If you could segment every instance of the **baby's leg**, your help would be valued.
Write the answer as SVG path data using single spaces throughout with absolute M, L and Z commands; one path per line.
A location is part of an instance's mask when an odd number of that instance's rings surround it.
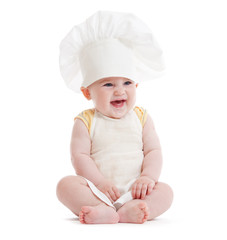
M 135 199 L 128 202 L 123 205 L 118 211 L 119 216 L 120 218 L 119 222 L 143 223 L 147 220 L 151 220 L 165 212 L 167 210 L 168 210 L 172 203 L 173 198 L 173 194 L 172 190 L 167 184 L 158 182 L 155 186 L 150 195 L 146 196 L 145 200 Z
M 86 180 L 81 177 L 77 176 L 68 176 L 59 181 L 57 188 L 57 196 L 59 200 L 75 214 L 80 218 L 80 223 L 116 223 L 119 221 L 119 217 L 114 208 L 108 206 L 103 202 L 96 197 L 92 192 L 87 183 Z

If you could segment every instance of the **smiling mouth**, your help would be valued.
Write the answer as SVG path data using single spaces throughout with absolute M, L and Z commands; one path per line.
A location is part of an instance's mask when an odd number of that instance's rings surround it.
M 125 100 L 114 100 L 116 101 L 111 101 L 111 103 L 114 107 L 119 108 L 123 107 L 125 102 L 127 101 Z

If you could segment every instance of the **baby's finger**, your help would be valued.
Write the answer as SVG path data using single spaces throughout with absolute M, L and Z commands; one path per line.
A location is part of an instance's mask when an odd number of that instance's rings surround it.
M 145 198 L 147 191 L 147 184 L 143 184 L 142 186 L 141 193 L 141 199 L 145 199 Z
M 152 183 L 148 184 L 147 193 L 147 195 L 150 195 L 153 189 L 154 185 L 155 184 Z
M 120 197 L 120 193 L 118 189 L 117 190 L 117 186 L 116 188 L 114 185 L 113 190 L 117 199 Z
M 131 191 L 132 197 L 135 198 L 137 198 L 135 196 L 136 192 L 136 188 L 137 184 L 133 184 Z
M 139 199 L 140 199 L 141 195 L 141 191 L 142 185 L 140 182 L 138 185 L 137 183 L 136 192 L 136 197 L 134 198 Z
M 111 200 L 116 201 L 117 199 L 113 190 L 111 188 L 108 192 L 111 198 Z
M 105 194 L 109 199 L 111 202 L 112 204 L 113 201 L 108 192 L 105 193 Z

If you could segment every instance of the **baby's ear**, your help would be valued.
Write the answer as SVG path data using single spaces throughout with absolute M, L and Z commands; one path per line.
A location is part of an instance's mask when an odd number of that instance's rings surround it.
M 91 100 L 91 96 L 90 95 L 89 89 L 84 87 L 82 87 L 80 88 L 83 94 L 87 100 Z
M 136 84 L 136 88 L 137 88 L 139 84 L 137 82 Z

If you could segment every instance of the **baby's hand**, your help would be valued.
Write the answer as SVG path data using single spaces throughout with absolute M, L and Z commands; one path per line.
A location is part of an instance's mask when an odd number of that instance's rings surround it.
M 145 196 L 151 194 L 152 190 L 153 189 L 155 185 L 155 181 L 145 176 L 142 176 L 135 181 L 132 186 L 132 197 L 135 199 L 145 199 Z
M 103 181 L 105 182 L 102 182 L 96 186 L 96 187 L 108 197 L 112 203 L 116 201 L 120 196 L 119 190 L 117 188 L 111 181 L 107 180 Z

